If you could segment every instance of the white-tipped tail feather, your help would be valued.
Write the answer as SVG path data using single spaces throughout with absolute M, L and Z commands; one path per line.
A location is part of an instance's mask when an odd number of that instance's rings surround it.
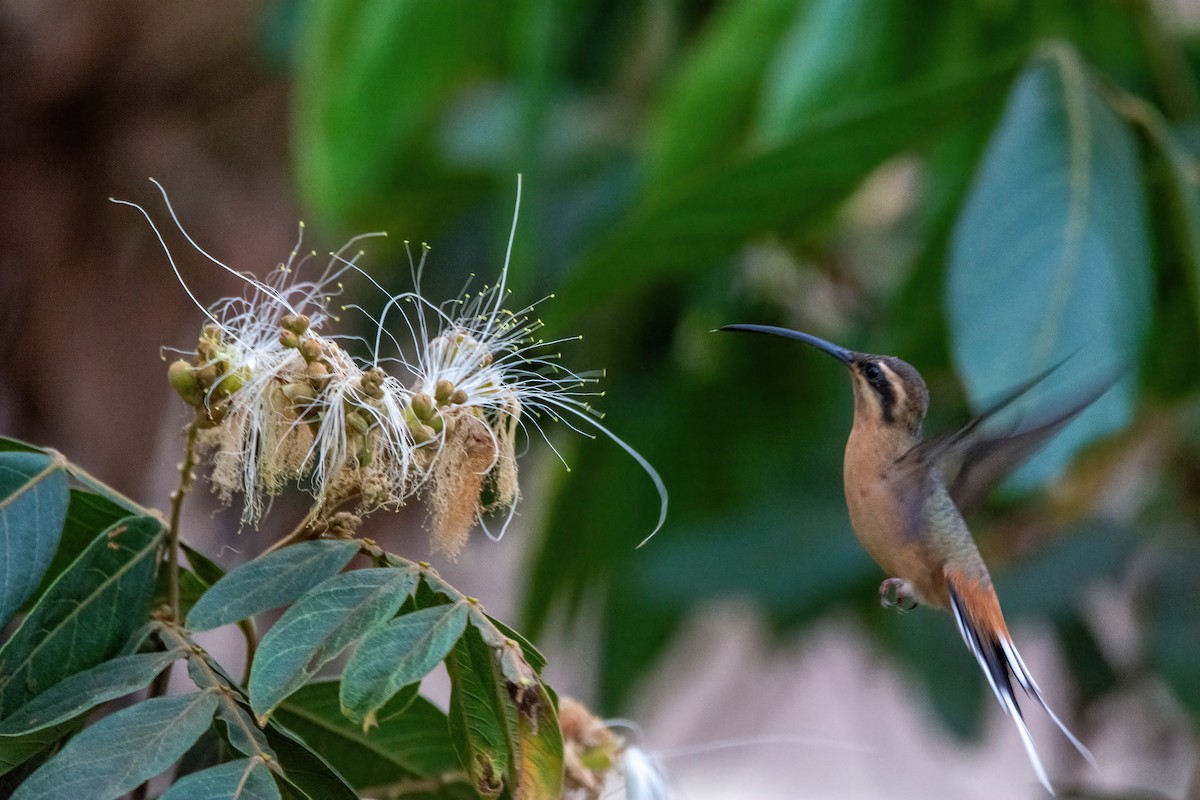
M 1015 723 L 1030 761 L 1040 782 L 1051 795 L 1055 794 L 1038 754 L 1015 695 L 1010 677 L 1015 677 L 1025 694 L 1041 706 L 1067 738 L 1093 767 L 1097 763 L 1089 751 L 1050 708 L 1007 632 L 981 631 L 966 611 L 956 589 L 950 585 L 951 608 L 963 639 L 977 660 L 999 702 Z

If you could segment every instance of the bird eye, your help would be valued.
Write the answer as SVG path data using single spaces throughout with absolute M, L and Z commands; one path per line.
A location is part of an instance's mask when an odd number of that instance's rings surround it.
M 869 362 L 863 366 L 861 371 L 863 375 L 871 384 L 875 384 L 881 380 L 883 376 L 883 373 L 875 363 Z

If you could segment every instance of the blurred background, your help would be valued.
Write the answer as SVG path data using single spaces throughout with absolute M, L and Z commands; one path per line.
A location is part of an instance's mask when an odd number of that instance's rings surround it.
M 789 325 L 859 350 L 897 354 L 921 369 L 933 397 L 928 430 L 952 429 L 1002 391 L 1073 353 L 1056 378 L 1060 392 L 1128 367 L 1121 382 L 970 519 L 1020 647 L 1054 708 L 1099 758 L 1092 771 L 1035 708 L 1027 716 L 1062 797 L 1200 799 L 1200 161 L 1200 6 L 1190 2 L 1027 0 L 763 0 L 614 2 L 357 0 L 353 2 L 0 0 L 0 432 L 56 448 L 136 499 L 162 508 L 174 483 L 186 410 L 168 391 L 160 346 L 193 347 L 201 322 L 144 219 L 109 196 L 140 202 L 165 229 L 170 217 L 147 177 L 162 180 L 187 231 L 215 257 L 260 275 L 287 256 L 303 218 L 308 246 L 325 253 L 360 231 L 387 230 L 362 262 L 389 289 L 410 288 L 405 240 L 432 244 L 423 290 L 431 298 L 452 298 L 472 273 L 487 281 L 501 268 L 519 172 L 525 188 L 509 279 L 517 306 L 554 293 L 539 310 L 550 336 L 583 335 L 563 353 L 574 369 L 605 368 L 604 422 L 658 467 L 671 495 L 667 526 L 641 551 L 659 508 L 651 483 L 616 445 L 550 429 L 570 472 L 537 440 L 522 462 L 523 501 L 514 530 L 498 545 L 479 535 L 447 576 L 544 648 L 553 687 L 642 726 L 641 745 L 664 758 L 677 798 L 1043 797 L 1016 737 L 946 614 L 884 612 L 876 599 L 881 574 L 851 536 L 841 490 L 841 458 L 853 407 L 842 368 L 793 342 L 709 334 L 731 321 Z M 279 499 L 263 532 L 238 531 L 237 515 L 196 492 L 184 535 L 228 568 L 253 555 L 304 513 L 301 497 Z M 241 289 L 168 230 L 167 244 L 203 304 Z M 429 557 L 421 509 L 370 519 L 370 533 L 412 558 Z M 348 286 L 350 298 L 381 306 L 379 295 Z

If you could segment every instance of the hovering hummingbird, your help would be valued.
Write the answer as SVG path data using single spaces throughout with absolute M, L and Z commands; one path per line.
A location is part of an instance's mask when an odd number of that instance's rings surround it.
M 921 604 L 952 611 L 963 639 L 977 660 L 1002 707 L 1014 722 L 1040 783 L 1054 794 L 1017 701 L 1012 679 L 1041 707 L 1081 754 L 1095 767 L 1091 753 L 1049 708 L 1011 638 L 988 571 L 963 518 L 983 498 L 987 491 L 1107 390 L 1109 383 L 1056 415 L 996 436 L 980 433 L 980 426 L 1047 376 L 1056 366 L 1025 382 L 955 432 L 935 438 L 922 440 L 922 424 L 928 408 L 928 392 L 922 376 L 913 366 L 896 357 L 853 352 L 812 335 L 774 326 L 735 324 L 719 329 L 771 334 L 801 341 L 834 357 L 850 370 L 854 396 L 854 417 L 844 459 L 844 489 L 852 526 L 860 543 L 889 576 L 880 586 L 881 603 L 907 611 Z

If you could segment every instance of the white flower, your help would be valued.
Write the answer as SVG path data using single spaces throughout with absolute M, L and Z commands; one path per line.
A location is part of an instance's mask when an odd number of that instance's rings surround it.
M 469 288 L 452 301 L 436 305 L 421 295 L 420 283 L 425 253 L 413 267 L 414 290 L 391 296 L 377 322 L 374 363 L 398 370 L 414 395 L 405 418 L 427 472 L 435 526 L 435 546 L 453 556 L 460 550 L 477 521 L 494 540 L 502 537 L 519 497 L 514 447 L 517 428 L 533 427 L 553 447 L 543 429 L 543 417 L 561 421 L 584 436 L 605 435 L 626 451 L 650 477 L 660 496 L 660 517 L 648 539 L 662 527 L 667 509 L 667 493 L 660 477 L 644 458 L 601 423 L 589 400 L 603 393 L 594 389 L 599 377 L 575 372 L 560 365 L 558 346 L 579 337 L 546 341 L 536 337 L 543 323 L 533 316 L 537 302 L 515 311 L 506 310 L 508 266 L 517 222 L 515 211 L 504 265 L 496 282 L 472 293 Z M 482 514 L 505 507 L 510 511 L 497 534 L 487 529 Z M 395 347 L 396 355 L 387 359 L 379 356 L 385 335 Z M 491 498 L 486 504 L 479 502 L 481 489 Z M 395 312 L 401 318 L 398 324 L 388 318 Z M 520 184 L 518 180 L 517 209 L 520 203 Z

